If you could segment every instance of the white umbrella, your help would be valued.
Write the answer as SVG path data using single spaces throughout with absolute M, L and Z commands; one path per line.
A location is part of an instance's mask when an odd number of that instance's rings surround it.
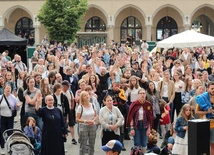
M 192 47 L 196 47 L 213 46 L 214 44 L 214 37 L 207 35 L 202 34 L 197 32 L 193 30 L 188 30 L 183 32 L 172 36 L 157 43 L 157 47 L 166 48 L 178 47 L 179 48 Z

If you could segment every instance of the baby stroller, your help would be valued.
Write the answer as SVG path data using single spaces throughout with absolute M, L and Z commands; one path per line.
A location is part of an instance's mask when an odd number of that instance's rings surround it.
M 6 143 L 5 142 L 6 155 L 34 155 L 34 148 L 29 139 L 21 130 L 17 129 L 8 129 L 3 133 L 3 137 Z M 8 134 L 13 133 L 10 135 Z

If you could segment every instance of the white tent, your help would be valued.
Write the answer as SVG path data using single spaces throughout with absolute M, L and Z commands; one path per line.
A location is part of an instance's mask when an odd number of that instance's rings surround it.
M 172 36 L 157 43 L 157 47 L 166 48 L 178 47 L 179 48 L 192 47 L 196 47 L 213 46 L 214 44 L 214 37 L 202 34 L 197 32 L 193 30 L 188 30 L 183 32 Z

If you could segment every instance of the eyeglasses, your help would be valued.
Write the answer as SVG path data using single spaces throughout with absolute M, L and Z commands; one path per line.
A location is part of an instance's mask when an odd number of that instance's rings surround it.
M 143 95 L 143 94 L 147 94 L 145 93 L 137 93 Z

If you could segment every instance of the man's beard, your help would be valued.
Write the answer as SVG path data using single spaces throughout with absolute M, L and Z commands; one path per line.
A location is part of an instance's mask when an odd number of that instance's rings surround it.
M 213 93 L 212 95 L 209 91 L 209 95 L 213 97 L 214 95 Z

